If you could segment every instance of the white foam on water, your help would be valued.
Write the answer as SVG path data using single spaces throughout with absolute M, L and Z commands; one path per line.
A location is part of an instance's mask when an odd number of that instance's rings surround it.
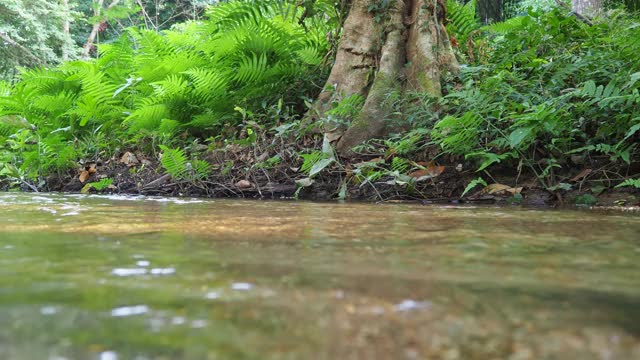
M 407 299 L 394 306 L 394 309 L 399 312 L 405 312 L 415 310 L 425 309 L 431 307 L 432 303 L 428 301 L 417 301 L 409 299 Z
M 101 360 L 118 360 L 118 356 L 116 352 L 112 351 L 103 351 L 105 352 L 101 352 L 99 358 Z
M 150 274 L 155 275 L 170 275 L 175 273 L 176 272 L 175 268 L 154 268 L 150 270 Z
M 149 310 L 148 306 L 144 305 L 137 305 L 135 306 L 127 306 L 123 307 L 115 308 L 111 310 L 111 316 L 116 317 L 123 317 L 132 316 L 146 314 Z
M 232 283 L 231 288 L 234 290 L 242 291 L 246 291 L 251 290 L 254 286 L 253 284 L 244 282 L 243 282 Z
M 116 268 L 112 270 L 112 274 L 118 276 L 124 277 L 129 276 L 135 276 L 144 275 L 148 273 L 147 269 L 141 268 Z

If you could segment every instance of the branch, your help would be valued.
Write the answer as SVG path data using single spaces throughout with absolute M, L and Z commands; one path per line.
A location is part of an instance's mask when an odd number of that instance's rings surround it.
M 94 24 L 91 32 L 86 42 L 83 46 L 82 57 L 84 58 L 88 58 L 96 37 L 99 31 L 101 26 L 106 22 L 106 18 Z M 96 16 L 100 16 L 100 11 L 105 0 L 99 0 L 97 9 Z M 120 0 L 113 0 L 107 8 L 106 10 L 109 10 L 120 2 Z
M 11 45 L 19 49 L 38 64 L 42 64 L 42 60 L 32 53 L 29 49 L 18 43 L 14 40 L 8 35 L 6 33 L 0 32 L 0 38 L 10 45 Z

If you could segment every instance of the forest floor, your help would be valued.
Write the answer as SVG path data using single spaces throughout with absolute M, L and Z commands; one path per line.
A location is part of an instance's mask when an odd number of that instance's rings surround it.
M 278 144 L 272 139 L 261 146 L 243 146 L 232 144 L 212 150 L 204 146 L 200 155 L 211 165 L 211 173 L 207 178 L 198 180 L 176 180 L 166 173 L 157 157 L 134 150 L 120 152 L 108 159 L 95 159 L 74 170 L 48 176 L 45 189 L 49 191 L 128 194 L 143 195 L 223 198 L 300 199 L 327 201 L 340 199 L 377 202 L 464 203 L 508 204 L 531 206 L 559 206 L 568 205 L 631 208 L 640 206 L 640 190 L 632 188 L 614 188 L 605 178 L 607 171 L 594 170 L 596 163 L 575 167 L 564 174 L 555 174 L 558 183 L 571 184 L 571 190 L 548 191 L 535 176 L 504 167 L 487 172 L 476 172 L 476 164 L 455 158 L 439 157 L 437 163 L 429 162 L 439 150 L 427 147 L 411 157 L 414 164 L 423 164 L 423 169 L 407 174 L 415 180 L 404 184 L 388 170 L 372 181 L 355 174 L 362 165 L 378 162 L 390 164 L 392 155 L 372 154 L 349 159 L 339 159 L 312 178 L 301 171 L 302 160 L 298 154 L 306 149 L 320 148 L 321 139 L 310 137 L 296 144 L 282 142 Z M 114 180 L 110 186 L 98 192 L 91 184 L 106 178 Z M 466 187 L 481 175 L 486 180 L 463 195 Z M 270 164 L 268 160 L 277 155 L 279 162 Z

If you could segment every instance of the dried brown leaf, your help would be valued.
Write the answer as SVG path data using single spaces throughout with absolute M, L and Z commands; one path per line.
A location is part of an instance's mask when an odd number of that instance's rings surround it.
M 244 189 L 251 188 L 253 185 L 247 180 L 240 180 L 234 185 L 239 189 Z
M 514 188 L 503 184 L 495 183 L 487 186 L 480 192 L 482 193 L 494 195 L 506 195 L 510 194 L 512 195 L 519 194 L 523 188 L 521 187 Z
M 124 164 L 129 167 L 133 167 L 139 164 L 139 161 L 135 154 L 134 154 L 130 152 L 125 152 L 120 159 L 120 162 Z
M 442 174 L 445 170 L 445 166 L 435 166 L 431 165 L 425 169 L 421 169 L 408 174 L 409 177 L 416 178 L 416 181 L 420 181 L 436 177 Z
M 80 173 L 79 180 L 82 184 L 83 183 L 88 179 L 90 175 L 89 171 L 85 170 L 84 170 Z
M 578 173 L 577 175 L 570 179 L 570 182 L 576 182 L 584 178 L 590 174 L 593 170 L 589 168 L 587 168 Z

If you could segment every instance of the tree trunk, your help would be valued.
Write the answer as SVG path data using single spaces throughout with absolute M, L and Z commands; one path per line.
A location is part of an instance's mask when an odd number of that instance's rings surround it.
M 65 38 L 65 42 L 62 46 L 62 59 L 66 61 L 69 59 L 69 55 L 70 45 L 68 41 L 70 38 L 70 20 L 71 16 L 70 12 L 70 8 L 68 0 L 61 0 L 62 5 L 64 10 L 63 29 L 62 28 Z
M 83 46 L 82 57 L 86 59 L 89 58 L 90 53 L 93 46 L 96 38 L 102 26 L 106 24 L 107 19 L 105 18 L 93 25 L 92 30 L 86 42 Z M 104 0 L 97 0 L 97 5 L 95 15 L 97 17 L 101 15 Z M 107 10 L 117 5 L 121 0 L 114 0 L 107 6 Z
M 486 24 L 498 22 L 503 20 L 502 11 L 503 7 L 502 0 L 477 0 L 476 7 L 477 7 L 477 11 L 481 21 Z
M 603 9 L 603 0 L 571 0 L 571 5 L 572 11 L 578 14 L 591 17 L 599 15 Z
M 446 9 L 443 0 L 393 0 L 386 2 L 378 0 L 353 0 L 350 11 L 345 23 L 335 62 L 324 89 L 307 115 L 307 120 L 321 120 L 336 101 L 356 94 L 366 98 L 363 107 L 348 129 L 342 129 L 339 124 L 329 124 L 329 127 L 337 126 L 340 132 L 344 131 L 336 146 L 336 150 L 344 157 L 353 156 L 352 148 L 367 140 L 384 135 L 393 124 L 389 109 L 385 107 L 384 98 L 392 91 L 422 91 L 437 96 L 441 95 L 441 79 L 445 71 L 457 71 L 458 67 L 444 24 L 446 17 Z M 387 3 L 387 8 L 369 10 Z M 324 131 L 329 131 L 325 123 Z

